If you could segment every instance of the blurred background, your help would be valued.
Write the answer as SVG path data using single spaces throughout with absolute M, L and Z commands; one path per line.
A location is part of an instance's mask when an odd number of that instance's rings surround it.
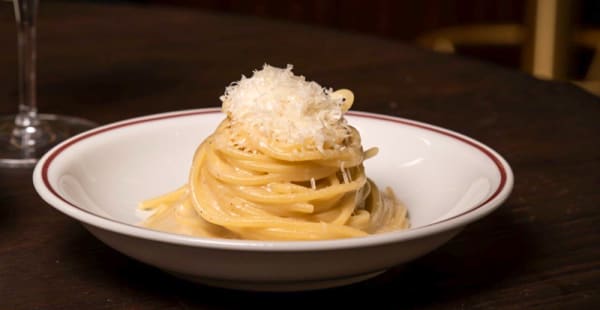
M 600 58 L 598 51 L 600 47 L 600 0 L 370 0 L 159 0 L 85 0 L 106 3 L 132 3 L 143 5 L 175 6 L 189 9 L 208 10 L 231 14 L 247 15 L 298 23 L 302 23 L 379 36 L 412 44 L 445 53 L 452 53 L 485 61 L 527 72 L 539 78 L 574 82 L 590 91 L 600 94 Z

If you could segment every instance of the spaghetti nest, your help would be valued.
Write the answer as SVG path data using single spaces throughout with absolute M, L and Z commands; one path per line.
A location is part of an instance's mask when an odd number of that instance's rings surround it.
M 189 177 L 188 184 L 173 192 L 141 203 L 140 208 L 155 211 L 142 225 L 160 230 L 197 236 L 260 240 L 313 240 L 355 237 L 408 227 L 405 207 L 398 202 L 390 188 L 382 192 L 366 177 L 363 160 L 376 154 L 376 148 L 363 152 L 359 135 L 355 128 L 345 125 L 339 129 L 339 140 L 334 143 L 317 148 L 313 140 L 296 145 L 278 141 L 263 142 L 226 118 L 212 135 L 201 144 L 195 153 Z

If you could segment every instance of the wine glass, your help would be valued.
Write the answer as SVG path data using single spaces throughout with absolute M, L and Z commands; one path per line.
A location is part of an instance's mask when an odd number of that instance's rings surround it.
M 0 167 L 32 167 L 43 154 L 59 142 L 78 133 L 95 127 L 94 123 L 87 120 L 75 117 L 49 114 L 41 114 L 37 113 L 36 96 L 36 26 L 37 12 L 39 0 L 13 0 L 17 28 L 18 54 L 18 91 L 19 95 L 18 114 L 10 116 L 0 117 Z

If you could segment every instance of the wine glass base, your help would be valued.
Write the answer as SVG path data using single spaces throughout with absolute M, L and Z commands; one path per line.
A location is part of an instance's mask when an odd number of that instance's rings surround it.
M 97 126 L 95 123 L 81 118 L 67 116 L 48 114 L 38 114 L 40 123 L 34 145 L 24 147 L 15 141 L 13 133 L 15 116 L 8 116 L 0 117 L 0 167 L 23 168 L 33 167 L 41 156 L 57 144 L 68 138 Z

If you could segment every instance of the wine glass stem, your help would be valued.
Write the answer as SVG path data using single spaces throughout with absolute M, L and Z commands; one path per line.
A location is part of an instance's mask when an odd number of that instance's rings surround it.
M 18 58 L 19 67 L 18 69 L 19 111 L 15 119 L 15 128 L 13 131 L 13 143 L 20 145 L 22 147 L 31 147 L 35 145 L 35 140 L 36 134 L 39 130 L 39 120 L 37 115 L 36 96 L 36 24 L 38 4 L 39 0 L 14 0 L 15 17 L 17 22 Z

